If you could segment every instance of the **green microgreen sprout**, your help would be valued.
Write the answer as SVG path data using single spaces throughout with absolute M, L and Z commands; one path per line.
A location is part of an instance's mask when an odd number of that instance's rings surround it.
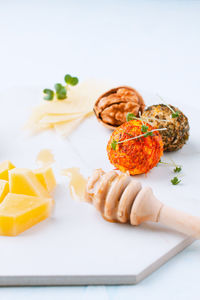
M 115 150 L 116 150 L 116 147 L 118 143 L 117 141 L 113 139 L 112 143 L 111 144 L 112 149 Z
M 176 113 L 172 113 L 172 118 L 176 118 L 179 117 L 179 111 L 174 112 Z
M 179 111 L 175 111 L 169 104 L 167 104 L 161 96 L 157 94 L 157 96 L 161 99 L 165 106 L 166 106 L 170 109 L 172 113 L 171 116 L 172 118 L 176 118 L 179 117 L 180 112 Z
M 153 135 L 152 131 L 156 131 L 155 130 L 149 131 L 148 130 L 149 127 L 144 124 L 145 121 L 146 123 L 151 125 L 151 121 L 150 123 L 149 120 L 146 120 L 150 118 L 143 117 L 142 118 L 141 113 L 139 113 L 140 117 L 136 117 L 133 113 L 127 113 L 126 118 L 127 121 L 136 120 L 140 120 L 142 124 L 141 126 L 141 130 L 143 134 L 144 133 L 146 134 L 142 135 L 138 137 L 144 136 L 145 137 L 149 136 L 153 136 Z M 160 129 L 156 129 L 159 130 L 166 130 L 166 128 L 162 128 Z M 167 121 L 165 120 L 159 120 L 162 121 Z
M 173 171 L 175 172 L 173 173 L 180 173 L 182 169 L 180 166 L 176 166 Z
M 54 91 L 50 89 L 44 89 L 43 92 L 45 94 L 44 99 L 48 101 L 52 101 L 54 97 Z
M 127 113 L 126 118 L 127 122 L 131 121 L 132 120 L 137 119 L 137 117 L 132 113 Z
M 182 181 L 177 178 L 179 177 L 173 177 L 175 178 L 171 179 L 171 183 L 174 185 L 176 185 L 180 183 Z
M 144 133 L 146 133 L 148 130 L 148 126 L 147 126 L 143 124 L 141 127 L 141 131 Z
M 63 100 L 67 98 L 67 90 L 62 84 L 58 83 L 54 85 L 54 87 L 56 91 L 56 96 L 58 100 Z
M 164 162 L 160 160 L 159 163 L 167 165 L 174 167 L 173 171 L 175 172 L 173 173 L 180 173 L 182 171 L 182 167 L 181 166 L 176 164 L 172 159 L 170 164 L 170 162 Z
M 54 86 L 54 87 L 57 93 L 58 92 L 63 88 L 63 85 L 60 83 L 56 83 Z
M 153 136 L 153 132 L 151 131 L 147 132 L 144 134 L 144 137 Z
M 167 165 L 174 167 L 173 172 L 176 173 L 180 173 L 182 171 L 182 167 L 181 166 L 176 164 L 172 159 L 171 162 L 172 163 L 166 162 L 164 162 L 160 160 L 159 163 Z M 176 185 L 180 183 L 181 181 L 181 179 L 180 181 L 176 175 L 172 180 L 171 178 L 171 183 L 174 185 Z
M 142 126 L 144 123 L 144 122 L 152 126 L 153 125 L 155 125 L 151 122 L 153 121 L 162 122 L 167 122 L 167 120 L 164 120 L 151 117 L 141 116 L 141 115 L 140 113 L 140 117 L 136 117 L 134 114 L 129 112 L 128 114 L 127 112 L 126 119 L 127 122 L 133 120 L 138 120 L 142 122 Z
M 68 74 L 66 75 L 65 75 L 64 79 L 67 84 L 73 86 L 77 85 L 79 81 L 77 77 L 72 77 L 72 76 Z
M 138 136 L 135 136 L 125 140 L 119 141 L 113 140 L 111 144 L 112 149 L 115 150 L 116 150 L 116 145 L 119 144 L 132 140 L 142 138 L 140 137 L 144 137 L 153 136 L 153 132 L 158 131 L 168 130 L 165 128 L 161 128 L 159 129 L 154 129 Z
M 69 86 L 73 86 L 77 85 L 79 81 L 77 77 L 72 77 L 71 75 L 67 74 L 64 78 L 66 85 L 62 85 L 61 83 L 57 83 L 54 85 L 55 91 L 48 89 L 44 89 L 43 92 L 45 94 L 44 99 L 50 101 L 51 101 L 55 98 L 53 97 L 56 96 L 56 99 L 59 100 L 63 100 L 67 98 L 67 93 Z

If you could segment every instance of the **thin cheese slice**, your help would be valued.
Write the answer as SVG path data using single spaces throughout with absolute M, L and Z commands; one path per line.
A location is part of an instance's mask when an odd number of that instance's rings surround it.
M 93 107 L 96 100 L 107 90 L 111 88 L 111 84 L 110 83 L 97 80 L 93 79 L 89 79 L 80 83 L 75 87 L 70 89 L 68 93 L 69 100 L 70 99 L 74 99 L 82 105 L 86 107 L 87 107 L 88 112 L 93 110 Z
M 93 111 L 93 107 L 95 102 L 100 95 L 108 89 L 108 84 L 102 83 L 93 80 L 89 80 L 74 87 L 69 88 L 67 95 L 67 99 L 63 100 L 43 101 L 42 104 L 35 108 L 27 123 L 25 128 L 29 129 L 33 134 L 48 129 L 55 128 L 58 133 L 63 136 L 67 136 L 74 129 L 80 124 L 80 120 L 83 120 L 82 116 L 87 117 Z
M 64 137 L 68 136 L 71 132 L 77 128 L 79 124 L 83 121 L 84 117 L 84 116 L 82 117 L 81 118 L 66 122 L 60 123 L 55 124 L 54 127 L 56 131 L 60 136 Z
M 59 114 L 55 115 L 51 114 L 46 115 L 43 117 L 42 118 L 39 122 L 39 124 L 53 124 L 69 121 L 80 118 L 81 117 L 85 115 L 85 113 L 74 113 L 72 114 L 63 114 L 57 115 Z
M 73 101 L 69 99 L 65 99 L 67 100 L 58 101 L 60 100 L 55 100 L 51 102 L 46 103 L 42 103 L 41 105 L 34 109 L 33 113 L 28 122 L 28 125 L 31 124 L 39 122 L 43 117 L 49 114 L 57 114 L 55 115 L 62 114 L 72 114 L 84 112 L 92 109 L 89 108 L 91 107 L 87 108 L 87 103 L 84 105 L 78 101 Z
M 11 193 L 28 195 L 32 196 L 49 197 L 48 193 L 43 186 L 37 179 L 35 174 L 30 170 L 28 169 L 24 169 L 16 168 L 10 171 L 9 172 L 9 189 Z
M 53 126 L 52 124 L 40 124 L 39 122 L 37 123 L 27 123 L 24 128 L 29 130 L 29 133 L 33 135 L 37 134 L 45 130 L 50 130 L 54 127 Z
M 8 181 L 2 180 L 0 180 L 0 204 L 4 199 L 7 194 L 8 194 L 9 190 L 9 186 Z
M 53 205 L 53 202 L 51 198 L 45 198 L 22 195 L 18 194 L 8 193 L 0 207 L 0 235 L 11 236 L 15 236 L 23 232 L 31 227 L 36 224 L 49 217 L 51 213 Z

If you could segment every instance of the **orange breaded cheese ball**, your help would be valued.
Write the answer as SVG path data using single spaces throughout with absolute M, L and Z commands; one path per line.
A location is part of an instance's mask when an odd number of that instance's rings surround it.
M 111 163 L 119 170 L 123 172 L 129 172 L 130 175 L 133 175 L 147 173 L 154 167 L 159 163 L 160 159 L 163 154 L 163 145 L 162 138 L 159 131 L 154 131 L 147 136 L 133 139 L 132 138 L 145 134 L 142 130 L 142 125 L 146 126 L 147 132 L 155 129 L 150 125 L 146 123 L 145 124 L 138 120 L 131 120 L 131 121 L 124 123 L 112 132 L 111 136 L 107 145 L 107 151 L 108 157 Z

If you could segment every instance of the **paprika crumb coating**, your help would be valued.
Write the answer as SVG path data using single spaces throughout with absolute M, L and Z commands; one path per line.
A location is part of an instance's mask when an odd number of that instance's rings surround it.
M 160 159 L 163 154 L 163 144 L 161 136 L 158 131 L 154 131 L 152 136 L 143 137 L 125 141 L 129 139 L 144 134 L 141 130 L 142 122 L 138 120 L 132 120 L 123 124 L 113 131 L 107 145 L 107 151 L 108 157 L 111 163 L 119 170 L 123 172 L 129 172 L 130 175 L 133 175 L 147 173 L 154 167 L 159 163 Z M 146 126 L 148 126 L 148 131 L 155 129 L 149 124 L 145 123 Z M 112 145 L 113 141 L 117 142 L 116 146 L 114 151 Z

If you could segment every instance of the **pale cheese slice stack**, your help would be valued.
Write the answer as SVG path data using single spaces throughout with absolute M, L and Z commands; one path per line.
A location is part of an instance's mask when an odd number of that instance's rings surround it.
M 106 91 L 108 87 L 108 83 L 100 83 L 96 81 L 92 80 L 87 81 L 83 82 L 74 87 L 69 87 L 67 99 L 63 100 L 59 100 L 47 101 L 42 100 L 41 104 L 33 110 L 32 114 L 29 119 L 26 128 L 28 129 L 33 133 L 37 133 L 44 130 L 51 129 L 55 129 L 57 133 L 61 136 L 65 137 L 69 135 L 83 120 L 93 114 L 93 109 L 94 103 L 101 94 Z

